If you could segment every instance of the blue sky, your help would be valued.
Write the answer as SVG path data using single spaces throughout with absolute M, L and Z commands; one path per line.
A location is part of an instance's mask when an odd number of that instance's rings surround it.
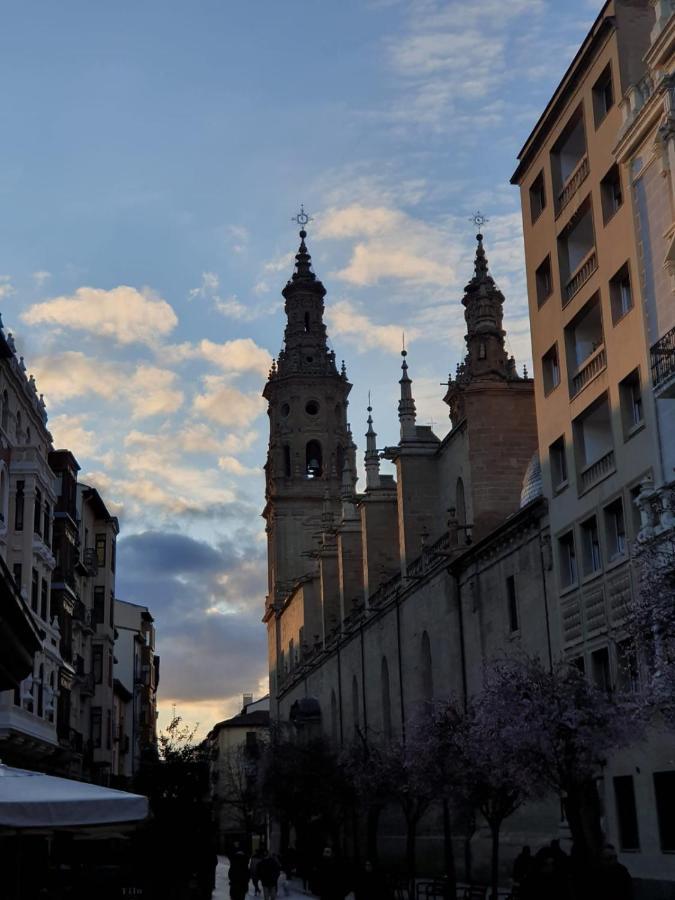
M 97 485 L 121 521 L 118 596 L 150 606 L 156 618 L 162 665 L 161 701 L 164 717 L 175 700 L 179 712 L 204 727 L 236 711 L 242 691 L 264 691 L 267 667 L 264 625 L 265 557 L 261 518 L 267 419 L 260 393 L 271 358 L 279 349 L 284 324 L 280 291 L 290 274 L 298 239 L 291 218 L 302 201 L 314 217 L 308 242 L 316 271 L 328 289 L 326 317 L 333 346 L 354 383 L 350 409 L 353 432 L 361 443 L 369 388 L 381 444 L 395 442 L 400 335 L 405 328 L 419 417 L 443 434 L 449 426 L 440 384 L 463 354 L 462 288 L 471 274 L 475 233 L 468 219 L 478 207 L 488 215 L 486 246 L 493 274 L 506 296 L 506 327 L 519 367 L 529 359 L 519 200 L 509 182 L 518 150 L 600 8 L 596 2 L 540 0 L 368 0 L 314 1 L 151 0 L 108 3 L 31 1 L 3 6 L 0 34 L 0 121 L 0 310 L 46 397 L 55 444 L 73 449 L 87 480 Z

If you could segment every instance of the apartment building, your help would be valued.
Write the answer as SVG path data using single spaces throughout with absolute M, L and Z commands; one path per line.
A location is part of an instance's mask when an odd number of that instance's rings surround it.
M 115 598 L 115 624 L 116 634 L 114 667 L 113 734 L 113 747 L 112 772 L 114 781 L 121 785 L 127 784 L 138 773 L 143 754 L 156 746 L 157 738 L 156 730 L 157 710 L 156 698 L 159 681 L 159 657 L 155 652 L 155 633 L 154 620 L 147 607 L 121 600 Z
M 628 165 L 615 152 L 620 135 L 627 135 L 624 97 L 631 97 L 644 78 L 656 20 L 662 16 L 664 4 L 647 0 L 614 0 L 605 5 L 519 155 L 519 164 L 512 180 L 521 190 L 539 444 L 545 495 L 548 499 L 557 595 L 557 616 L 564 656 L 584 670 L 603 688 L 629 688 L 640 678 L 639 665 L 622 630 L 626 606 L 637 586 L 630 552 L 643 526 L 636 498 L 673 477 L 663 471 L 662 454 L 673 454 L 672 439 L 664 451 L 650 349 L 673 325 L 666 314 L 650 316 L 645 277 L 645 243 L 635 225 L 659 227 L 644 211 Z M 664 803 L 664 792 L 672 791 L 672 742 L 654 734 L 647 742 L 609 760 L 603 781 L 607 832 L 620 848 L 633 875 L 654 881 L 673 879 L 672 804 Z
M 21 598 L 19 619 L 29 612 L 31 623 L 23 630 L 25 641 L 19 668 L 24 677 L 12 690 L 0 691 L 0 756 L 5 763 L 41 766 L 57 752 L 56 703 L 61 658 L 59 625 L 51 604 L 51 578 L 55 563 L 51 548 L 51 538 L 54 504 L 53 474 L 48 463 L 48 453 L 51 443 L 44 400 L 38 395 L 34 377 L 27 375 L 23 357 L 18 357 L 12 333 L 5 334 L 0 319 L 0 556 L 4 563 L 3 572 L 12 577 L 10 594 Z

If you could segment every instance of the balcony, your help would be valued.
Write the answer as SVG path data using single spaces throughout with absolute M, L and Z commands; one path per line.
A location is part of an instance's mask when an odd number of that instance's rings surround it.
M 580 471 L 581 491 L 582 493 L 588 490 L 613 472 L 615 468 L 614 451 L 610 450 L 603 456 Z
M 581 366 L 571 378 L 570 395 L 573 398 L 582 391 L 584 387 L 606 368 L 606 351 L 604 346 L 600 346 L 582 367 Z
M 675 398 L 675 326 L 656 342 L 650 349 L 652 380 L 656 395 L 663 398 Z
M 556 201 L 556 208 L 555 217 L 558 218 L 577 192 L 582 184 L 588 176 L 590 170 L 588 156 L 584 155 L 573 172 L 567 179 L 562 189 L 558 194 Z
M 597 256 L 594 246 L 575 271 L 571 278 L 567 282 L 564 289 L 564 294 L 565 304 L 569 303 L 597 270 Z
M 98 571 L 98 567 L 96 549 L 92 547 L 88 547 L 83 550 L 82 559 L 83 564 L 89 576 L 95 576 Z

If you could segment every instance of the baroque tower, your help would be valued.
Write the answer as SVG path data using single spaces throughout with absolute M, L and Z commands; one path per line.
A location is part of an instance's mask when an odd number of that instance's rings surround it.
M 270 435 L 266 465 L 266 505 L 264 511 L 268 544 L 268 591 L 265 620 L 282 606 L 285 599 L 298 582 L 317 573 L 321 552 L 320 539 L 323 526 L 329 518 L 339 522 L 345 496 L 353 494 L 355 481 L 355 449 L 347 421 L 348 395 L 351 389 L 344 366 L 338 372 L 334 352 L 328 348 L 326 328 L 323 320 L 325 289 L 311 269 L 311 259 L 305 243 L 306 233 L 303 228 L 293 275 L 284 288 L 286 323 L 283 348 L 273 364 L 263 394 L 268 403 Z

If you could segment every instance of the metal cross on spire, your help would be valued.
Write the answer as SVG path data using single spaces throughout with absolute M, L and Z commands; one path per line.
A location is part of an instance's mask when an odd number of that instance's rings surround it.
M 468 219 L 480 232 L 484 225 L 489 222 L 488 218 L 478 210 Z
M 309 222 L 314 219 L 306 213 L 304 209 L 304 204 L 301 204 L 300 211 L 290 220 L 298 224 L 303 230 Z

